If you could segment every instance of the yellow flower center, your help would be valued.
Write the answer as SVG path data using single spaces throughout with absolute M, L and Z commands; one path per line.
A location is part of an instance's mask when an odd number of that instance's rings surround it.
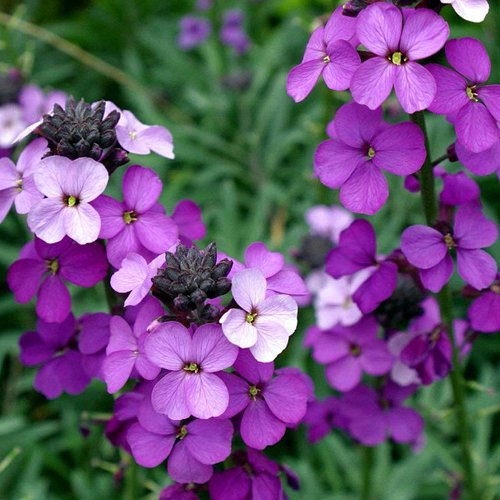
M 330 57 L 327 55 L 326 54 L 323 58 L 323 60 L 325 63 L 329 63 L 330 61 Z
M 199 365 L 193 362 L 191 362 L 184 365 L 183 370 L 188 372 L 192 372 L 196 374 L 198 373 L 200 369 Z
M 17 186 L 17 188 L 15 188 L 19 191 L 22 191 L 23 187 L 23 181 L 22 179 L 18 179 L 16 182 Z
M 395 65 L 400 65 L 403 63 L 408 61 L 408 58 L 398 51 L 395 51 L 388 59 Z
M 68 207 L 72 207 L 78 204 L 79 201 L 78 198 L 72 195 L 66 197 L 65 202 Z
M 448 248 L 450 250 L 456 247 L 456 244 L 451 234 L 449 233 L 444 236 L 444 241 Z
M 256 399 L 256 397 L 261 390 L 257 387 L 255 385 L 251 385 L 249 388 L 249 393 L 250 397 L 254 400 Z
M 468 96 L 471 101 L 478 102 L 477 96 L 478 96 L 477 92 L 476 91 L 476 86 L 472 86 L 472 87 L 467 86 L 466 89 L 467 96 Z
M 137 221 L 138 216 L 137 215 L 134 211 L 130 210 L 132 211 L 127 211 L 123 212 L 123 219 L 124 221 L 127 225 L 132 223 L 133 222 Z
M 137 136 L 137 133 L 134 131 L 129 131 L 129 136 L 130 136 L 132 140 L 136 140 Z
M 186 426 L 187 425 L 183 425 L 179 428 L 176 438 L 182 440 L 188 433 Z
M 375 150 L 371 147 L 370 147 L 367 154 L 369 159 L 373 159 L 375 155 Z
M 245 317 L 246 322 L 250 323 L 248 324 L 253 324 L 257 316 L 257 313 L 247 313 Z
M 50 272 L 53 274 L 57 274 L 59 267 L 58 260 L 56 259 L 46 260 L 46 265 L 49 272 Z

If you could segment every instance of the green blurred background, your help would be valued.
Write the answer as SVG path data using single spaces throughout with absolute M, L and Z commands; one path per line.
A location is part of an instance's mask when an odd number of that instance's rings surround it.
M 239 259 L 250 242 L 260 240 L 287 255 L 307 230 L 303 217 L 309 206 L 336 203 L 336 194 L 311 177 L 313 153 L 336 109 L 350 98 L 348 93 L 331 93 L 320 83 L 304 103 L 296 104 L 285 93 L 286 72 L 300 61 L 306 41 L 319 16 L 330 13 L 339 2 L 304 0 L 215 0 L 216 8 L 205 15 L 219 27 L 223 10 L 240 7 L 246 14 L 246 29 L 252 41 L 250 52 L 239 58 L 220 44 L 216 31 L 204 46 L 187 53 L 177 47 L 178 19 L 194 9 L 190 0 L 92 0 L 73 2 L 62 0 L 2 1 L 0 11 L 33 24 L 27 28 L 0 18 L 0 71 L 20 66 L 29 81 L 48 89 L 59 89 L 88 101 L 107 99 L 134 112 L 143 123 L 167 125 L 174 137 L 176 159 L 172 162 L 157 156 L 135 157 L 133 161 L 155 169 L 165 183 L 162 201 L 170 211 L 179 199 L 190 198 L 201 206 L 208 229 L 206 241 L 216 241 L 220 250 Z M 17 342 L 22 332 L 35 328 L 34 304 L 17 305 L 5 284 L 5 272 L 29 237 L 24 220 L 11 213 L 0 228 L 0 499 L 125 499 L 124 481 L 114 481 L 114 475 L 128 458 L 115 451 L 103 436 L 103 426 L 89 423 L 88 417 L 111 412 L 113 399 L 97 381 L 83 394 L 48 401 L 32 389 L 34 370 L 19 365 Z M 426 419 L 426 447 L 416 455 L 407 447 L 387 443 L 374 450 L 373 500 L 437 500 L 447 498 L 459 467 L 448 380 L 420 390 L 413 402 Z M 280 444 L 267 450 L 270 456 L 291 466 L 301 477 L 301 491 L 287 491 L 291 499 L 354 499 L 360 497 L 362 449 L 337 431 L 315 446 L 307 444 L 303 427 L 289 432 Z M 473 422 L 473 454 L 487 500 L 500 499 L 499 380 L 500 338 L 486 334 L 476 342 L 467 367 L 467 379 L 478 381 L 469 385 L 469 404 Z M 389 202 L 372 220 L 378 231 L 379 252 L 388 252 L 399 245 L 399 233 L 407 224 L 423 222 L 419 197 L 403 191 L 403 178 L 391 177 Z M 450 7 L 443 9 L 453 37 L 476 36 L 485 43 L 493 60 L 492 82 L 499 82 L 499 37 L 500 7 L 497 0 L 490 0 L 492 10 L 483 25 L 462 22 Z M 311 309 L 301 311 L 300 327 L 277 365 L 297 365 L 314 378 L 317 396 L 329 394 L 321 366 L 315 365 L 301 345 L 304 329 L 315 321 Z M 162 465 L 154 470 L 137 470 L 137 498 L 155 498 L 169 480 Z M 102 284 L 90 290 L 72 290 L 75 314 L 107 310 Z M 452 127 L 440 116 L 428 119 L 434 157 L 440 156 L 453 140 Z M 499 220 L 498 182 L 494 175 L 479 180 L 487 216 Z M 118 196 L 123 169 L 114 175 L 108 193 Z M 76 58 L 66 53 L 64 39 L 84 49 Z M 47 41 L 36 25 L 62 38 Z M 457 299 L 457 312 L 464 314 L 466 306 Z M 231 82 L 247 80 L 248 84 L 236 88 Z M 500 254 L 498 243 L 492 250 L 497 260 Z M 91 430 L 84 439 L 81 428 Z

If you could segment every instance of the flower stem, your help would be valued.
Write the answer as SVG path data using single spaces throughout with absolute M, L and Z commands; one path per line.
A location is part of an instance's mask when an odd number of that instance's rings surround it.
M 442 321 L 446 324 L 453 349 L 453 366 L 450 372 L 450 379 L 455 403 L 457 431 L 459 435 L 461 452 L 461 459 L 463 470 L 463 477 L 466 491 L 470 500 L 477 500 L 475 478 L 471 455 L 470 439 L 463 377 L 459 358 L 459 354 L 453 333 L 453 321 L 452 300 L 449 288 L 446 284 L 437 295 Z M 420 111 L 411 115 L 411 120 L 420 127 L 424 134 L 427 154 L 426 160 L 419 174 L 421 193 L 421 197 L 427 224 L 431 226 L 436 222 L 437 212 L 437 207 L 428 135 L 426 129 L 424 111 Z
M 371 447 L 365 446 L 361 448 L 362 454 L 362 475 L 361 496 L 361 500 L 369 500 L 371 495 L 371 475 L 373 467 L 373 448 Z

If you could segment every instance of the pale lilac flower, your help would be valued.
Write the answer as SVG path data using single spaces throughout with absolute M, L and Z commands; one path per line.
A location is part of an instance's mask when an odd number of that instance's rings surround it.
M 224 383 L 216 373 L 231 366 L 237 357 L 238 349 L 225 338 L 219 325 L 211 324 L 202 325 L 193 334 L 178 322 L 167 322 L 159 325 L 145 340 L 145 352 L 150 361 L 162 368 L 170 370 L 154 387 L 151 398 L 155 410 L 173 419 L 183 419 L 192 415 L 199 418 L 207 418 L 219 416 L 226 410 L 229 398 L 228 391 Z
M 419 127 L 409 122 L 389 125 L 383 121 L 383 113 L 381 108 L 373 110 L 354 102 L 342 106 L 337 112 L 335 120 L 337 133 L 337 137 L 323 142 L 317 148 L 314 160 L 314 169 L 323 184 L 334 189 L 340 188 L 340 199 L 343 205 L 351 211 L 371 215 L 377 212 L 386 202 L 388 195 L 387 183 L 382 170 L 397 175 L 409 175 L 419 170 L 425 160 L 426 154 L 423 134 Z
M 26 126 L 23 116 L 22 108 L 16 104 L 9 103 L 2 106 L 0 106 L 0 148 L 7 148 L 13 145 L 18 135 L 22 133 Z
M 477 23 L 483 22 L 489 10 L 488 0 L 441 0 L 441 3 L 446 4 L 451 4 L 456 13 L 465 20 Z
M 109 176 L 104 165 L 89 158 L 80 158 L 73 160 L 59 156 L 51 156 L 41 161 L 34 175 L 34 180 L 36 188 L 47 197 L 31 208 L 28 217 L 28 225 L 31 231 L 47 243 L 55 243 L 60 241 L 67 235 L 78 243 L 83 244 L 95 241 L 98 237 L 101 225 L 101 221 L 98 212 L 89 204 L 104 191 L 108 182 Z
M 406 386 L 414 384 L 420 384 L 421 382 L 416 369 L 410 367 L 401 361 L 400 356 L 403 350 L 417 334 L 402 332 L 397 332 L 388 340 L 387 345 L 389 350 L 394 357 L 394 362 L 390 374 L 391 379 L 397 384 L 401 386 Z
M 342 207 L 336 205 L 330 206 L 319 205 L 311 208 L 306 211 L 305 218 L 310 228 L 310 233 L 328 237 L 334 244 L 338 244 L 340 233 L 350 225 L 354 219 L 353 215 Z
M 489 57 L 483 44 L 477 40 L 469 37 L 447 41 L 445 49 L 447 60 L 456 71 L 437 64 L 430 64 L 425 67 L 432 73 L 437 85 L 437 92 L 434 99 L 428 109 L 434 113 L 451 115 L 458 141 L 474 154 L 487 150 L 496 144 L 499 139 L 499 129 L 497 123 L 500 119 L 500 85 L 484 85 L 490 76 L 491 66 Z
M 349 391 L 358 385 L 361 380 L 363 372 L 373 375 L 382 375 L 388 372 L 392 366 L 393 359 L 384 340 L 377 338 L 378 324 L 373 316 L 365 316 L 357 324 L 347 327 L 337 326 L 331 330 L 324 332 L 315 342 L 313 348 L 313 358 L 319 363 L 327 365 L 325 374 L 327 380 L 331 386 L 340 391 Z
M 10 266 L 7 275 L 7 282 L 14 295 L 17 302 L 26 303 L 37 295 L 36 311 L 39 317 L 48 322 L 62 322 L 71 311 L 71 297 L 64 281 L 83 287 L 91 287 L 106 277 L 107 265 L 102 245 L 95 243 L 82 246 L 73 243 L 69 238 L 65 238 L 59 243 L 50 245 L 36 237 L 34 242 L 30 242 L 23 247 L 20 254 L 20 258 Z
M 112 288 L 119 293 L 126 293 L 130 292 L 124 303 L 125 307 L 139 304 L 148 294 L 152 285 L 152 278 L 156 276 L 158 270 L 165 262 L 165 254 L 161 254 L 149 263 L 141 255 L 134 253 L 129 253 L 125 259 L 121 262 L 121 268 L 112 275 L 110 282 Z
M 106 357 L 104 361 L 103 370 L 105 380 L 109 393 L 114 393 L 121 389 L 131 376 L 138 375 L 147 380 L 154 380 L 160 372 L 160 368 L 152 363 L 144 353 L 144 344 L 148 334 L 147 328 L 153 320 L 164 314 L 164 310 L 156 299 L 151 298 L 144 302 L 137 314 L 133 327 L 123 318 L 119 316 L 112 316 L 110 323 L 110 336 L 109 343 L 106 349 Z
M 297 326 L 297 304 L 293 298 L 287 295 L 278 294 L 266 297 L 267 284 L 263 273 L 257 269 L 246 269 L 233 276 L 231 290 L 233 298 L 242 309 L 232 308 L 223 315 L 220 320 L 224 334 L 230 342 L 242 348 L 249 348 L 256 360 L 263 362 L 273 361 L 285 348 L 288 343 L 288 338 L 295 330 Z
M 48 152 L 47 140 L 40 138 L 33 141 L 23 149 L 15 165 L 8 157 L 0 159 L 0 223 L 4 220 L 13 202 L 18 214 L 27 214 L 35 204 L 43 199 L 43 195 L 36 188 L 33 176 L 36 169 L 43 156 Z
M 419 225 L 412 226 L 404 230 L 401 239 L 401 249 L 410 263 L 418 268 L 423 285 L 428 289 L 437 293 L 449 280 L 453 272 L 453 263 L 450 253 L 453 249 L 456 253 L 458 274 L 469 284 L 479 290 L 488 287 L 495 278 L 497 270 L 497 264 L 491 256 L 481 249 L 490 246 L 496 241 L 498 234 L 496 224 L 485 218 L 481 211 L 473 206 L 464 205 L 456 210 L 454 228 L 446 228 L 441 231 L 427 226 Z
M 312 34 L 306 47 L 302 62 L 291 70 L 287 79 L 287 92 L 296 102 L 300 102 L 308 96 L 321 75 L 328 88 L 339 91 L 348 89 L 353 74 L 360 64 L 360 58 L 355 48 L 358 42 L 356 36 L 356 19 L 342 15 L 342 6 L 339 6 L 332 14 L 325 27 L 319 26 Z
M 64 108 L 67 96 L 63 91 L 52 91 L 45 95 L 41 88 L 35 85 L 25 85 L 20 93 L 18 100 L 23 109 L 23 115 L 26 125 L 30 125 L 40 120 L 43 115 L 47 113 L 51 113 L 55 104 L 58 104 Z
M 159 177 L 153 170 L 137 165 L 133 165 L 126 170 L 122 183 L 123 203 L 103 194 L 91 204 L 99 214 L 101 221 L 99 237 L 103 239 L 108 239 L 106 249 L 109 262 L 116 268 L 120 266 L 124 258 L 131 253 L 139 254 L 149 261 L 158 255 L 165 252 L 178 241 L 178 230 L 174 221 L 160 210 L 157 203 L 163 186 Z
M 181 18 L 180 23 L 180 32 L 176 42 L 183 50 L 189 50 L 204 43 L 210 35 L 211 29 L 210 23 L 205 19 L 190 15 Z
M 428 108 L 436 94 L 436 83 L 431 73 L 416 61 L 429 57 L 441 49 L 449 36 L 449 27 L 442 17 L 430 9 L 407 10 L 404 17 L 400 9 L 389 3 L 377 2 L 361 11 L 357 18 L 357 35 L 361 44 L 376 55 L 361 64 L 354 74 L 350 85 L 352 95 L 355 101 L 372 109 L 379 107 L 388 97 L 393 87 L 400 104 L 408 114 Z

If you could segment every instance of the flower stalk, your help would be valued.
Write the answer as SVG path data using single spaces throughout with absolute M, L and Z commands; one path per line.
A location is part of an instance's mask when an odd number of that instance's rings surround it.
M 361 500 L 370 500 L 371 496 L 372 471 L 373 469 L 373 454 L 374 450 L 373 447 L 365 446 L 361 448 L 362 454 L 362 473 L 361 496 Z

